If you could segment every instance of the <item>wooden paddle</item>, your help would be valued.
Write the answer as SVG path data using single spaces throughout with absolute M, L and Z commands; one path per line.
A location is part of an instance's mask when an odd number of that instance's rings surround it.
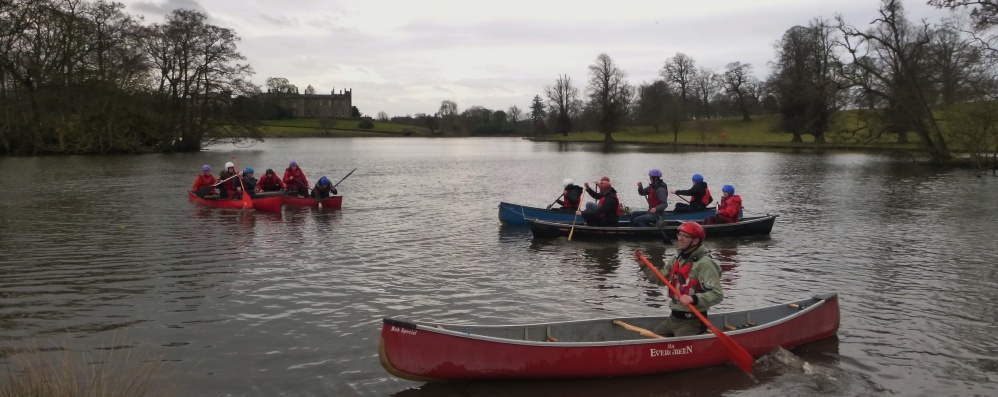
M 712 325 L 691 303 L 686 305 L 700 320 L 705 325 L 706 325 L 728 351 L 732 361 L 746 373 L 751 374 L 754 361 L 752 357 L 748 352 L 729 336 L 725 334 Z M 676 297 L 683 296 L 647 259 L 639 250 L 634 252 L 635 259 L 638 259 L 654 273 L 670 290 Z
M 613 323 L 622 327 L 628 330 L 637 332 L 643 336 L 650 338 L 663 338 L 662 336 L 655 333 L 646 329 L 628 324 L 620 320 L 613 320 Z
M 240 176 L 240 170 L 236 162 L 236 156 L 232 156 L 233 166 L 234 164 L 238 176 L 239 176 L 238 180 L 242 189 L 242 197 L 243 209 L 248 209 L 253 208 L 253 204 L 248 192 L 246 190 L 243 180 L 242 176 Z

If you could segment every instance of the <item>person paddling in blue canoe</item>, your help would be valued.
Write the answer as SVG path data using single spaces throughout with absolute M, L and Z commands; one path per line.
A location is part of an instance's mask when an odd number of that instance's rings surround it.
M 576 216 L 582 216 L 588 226 L 618 226 L 618 220 L 622 213 L 622 208 L 616 190 L 612 188 L 611 180 L 606 176 L 603 176 L 598 184 L 599 192 L 594 191 L 590 188 L 588 183 L 584 184 L 587 193 L 594 198 L 597 199 L 597 203 L 587 203 L 585 211 L 576 211 Z
M 574 212 L 578 210 L 582 199 L 583 188 L 581 186 L 575 185 L 572 179 L 565 179 L 563 182 L 564 187 L 563 192 L 561 197 L 555 201 L 555 203 L 561 205 L 560 210 L 564 212 Z
M 631 226 L 642 227 L 652 226 L 659 217 L 663 215 L 668 205 L 667 199 L 669 194 L 666 183 L 662 179 L 662 172 L 658 169 L 651 169 L 648 174 L 650 183 L 648 187 L 644 187 L 642 182 L 637 182 L 638 194 L 645 197 L 649 207 L 649 211 L 636 211 L 632 213 Z
M 689 189 L 685 190 L 670 190 L 669 192 L 678 196 L 690 196 L 690 199 L 685 203 L 677 203 L 674 209 L 675 213 L 686 212 L 695 212 L 704 210 L 713 200 L 706 182 L 701 174 L 694 174 L 692 177 L 693 186 Z
M 739 221 L 742 208 L 742 200 L 740 196 L 735 194 L 735 188 L 731 185 L 724 185 L 722 188 L 722 197 L 716 208 L 716 215 L 712 215 L 705 218 L 704 224 L 708 225 L 713 224 L 717 224 L 734 223 Z

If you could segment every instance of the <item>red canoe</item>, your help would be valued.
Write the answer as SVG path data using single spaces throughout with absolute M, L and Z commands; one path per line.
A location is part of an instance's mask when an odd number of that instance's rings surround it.
M 199 198 L 194 193 L 189 191 L 188 197 L 190 201 L 194 202 L 200 205 L 213 207 L 233 209 L 243 209 L 243 200 L 228 200 L 208 198 Z M 282 196 L 271 196 L 269 197 L 260 197 L 252 199 L 253 208 L 260 211 L 271 212 L 281 212 Z
M 283 196 L 283 203 L 292 206 L 306 206 L 317 207 L 321 202 L 322 208 L 326 208 L 337 209 L 341 208 L 343 196 L 333 196 L 317 201 L 313 198 L 301 198 L 293 196 Z
M 486 379 L 573 378 L 629 376 L 659 373 L 730 363 L 729 351 L 711 332 L 687 337 L 650 339 L 613 322 L 619 320 L 631 326 L 652 329 L 666 317 L 634 317 L 520 325 L 489 326 L 420 324 L 384 318 L 379 345 L 379 357 L 384 368 L 394 376 L 417 381 L 477 380 Z M 835 335 L 839 325 L 839 307 L 837 294 L 831 293 L 786 304 L 743 311 L 709 314 L 709 320 L 757 358 L 779 347 L 790 349 L 802 344 Z

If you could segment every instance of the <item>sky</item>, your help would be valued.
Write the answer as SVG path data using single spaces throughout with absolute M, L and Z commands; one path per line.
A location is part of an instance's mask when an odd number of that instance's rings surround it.
M 443 100 L 456 101 L 459 112 L 474 105 L 502 111 L 514 105 L 527 112 L 535 94 L 544 98 L 544 89 L 565 74 L 583 94 L 589 78 L 588 69 L 602 52 L 608 54 L 633 86 L 654 81 L 667 60 L 679 51 L 693 58 L 698 66 L 723 71 L 726 64 L 737 61 L 752 64 L 754 75 L 763 80 L 769 73 L 775 44 L 787 29 L 819 17 L 831 19 L 840 13 L 850 25 L 865 28 L 877 16 L 880 0 L 714 0 L 702 2 L 683 0 L 606 1 L 508 0 L 489 2 L 470 0 L 121 0 L 129 14 L 143 16 L 146 23 L 161 23 L 173 9 L 191 9 L 207 14 L 209 23 L 234 30 L 241 39 L 238 48 L 255 71 L 250 80 L 263 87 L 268 77 L 285 77 L 302 91 L 310 84 L 320 93 L 352 89 L 353 103 L 364 115 L 376 117 L 382 110 L 392 117 L 437 112 Z M 927 6 L 925 0 L 904 0 L 909 19 L 937 22 L 949 12 Z

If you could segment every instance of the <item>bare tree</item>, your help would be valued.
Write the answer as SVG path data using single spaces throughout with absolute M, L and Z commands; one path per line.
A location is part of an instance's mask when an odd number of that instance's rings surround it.
M 449 133 L 457 133 L 457 126 L 456 124 L 458 116 L 458 108 L 456 102 L 448 100 L 443 100 L 437 114 L 440 118 L 440 128 L 443 133 L 451 132 Z
M 387 113 L 383 111 L 379 111 L 377 114 L 377 120 L 383 122 L 388 122 L 389 120 L 388 114 Z
M 742 121 L 747 122 L 751 121 L 750 113 L 748 108 L 750 99 L 757 84 L 754 78 L 751 74 L 752 68 L 750 64 L 744 64 L 740 62 L 733 62 L 726 65 L 726 69 L 723 75 L 723 80 L 725 91 L 729 94 L 733 96 L 736 105 L 742 115 Z
M 508 108 L 507 113 L 511 122 L 515 124 L 519 121 L 522 114 L 522 110 L 515 105 L 513 105 Z
M 567 136 L 572 127 L 572 117 L 579 105 L 579 90 L 572 85 L 570 76 L 560 74 L 554 86 L 546 86 L 545 93 L 548 98 L 548 106 L 550 110 L 550 114 L 555 118 L 555 132 Z
M 335 118 L 328 116 L 320 116 L 318 120 L 318 124 L 321 129 L 327 134 L 331 133 L 335 128 L 337 124 L 337 120 Z
M 932 33 L 929 49 L 929 60 L 932 71 L 932 80 L 935 96 L 934 104 L 945 106 L 950 106 L 960 101 L 970 100 L 974 91 L 972 85 L 976 75 L 987 72 L 982 69 L 982 62 L 979 49 L 975 47 L 972 42 L 962 36 L 958 20 L 950 20 Z
M 587 90 L 590 104 L 598 120 L 598 130 L 605 135 L 604 141 L 608 142 L 613 141 L 611 134 L 617 129 L 626 117 L 634 91 L 625 79 L 626 75 L 613 61 L 607 54 L 603 53 L 597 57 L 595 64 L 589 66 L 590 78 Z
M 879 17 L 874 20 L 873 27 L 864 32 L 848 25 L 839 17 L 838 24 L 843 36 L 839 45 L 849 54 L 852 62 L 841 69 L 844 86 L 882 101 L 886 110 L 894 113 L 891 119 L 903 118 L 906 128 L 912 128 L 934 161 L 948 160 L 951 155 L 939 123 L 930 105 L 930 99 L 926 91 L 931 77 L 928 66 L 932 30 L 927 23 L 913 24 L 905 16 L 900 0 L 883 0 L 879 12 Z
M 716 73 L 713 69 L 705 68 L 700 68 L 693 76 L 691 83 L 693 93 L 696 97 L 699 103 L 699 109 L 698 116 L 701 118 L 711 118 L 712 114 L 710 105 L 712 97 L 721 90 L 723 86 L 721 76 Z
M 667 60 L 663 68 L 660 72 L 661 77 L 678 93 L 681 100 L 684 104 L 688 103 L 689 95 L 691 89 L 692 81 L 696 72 L 695 60 L 687 55 L 682 53 L 676 53 L 676 55 Z
M 976 30 L 986 30 L 998 25 L 998 0 L 929 0 L 928 4 L 941 8 L 948 8 L 954 10 L 961 8 L 965 8 L 970 10 L 970 14 L 974 22 Z

